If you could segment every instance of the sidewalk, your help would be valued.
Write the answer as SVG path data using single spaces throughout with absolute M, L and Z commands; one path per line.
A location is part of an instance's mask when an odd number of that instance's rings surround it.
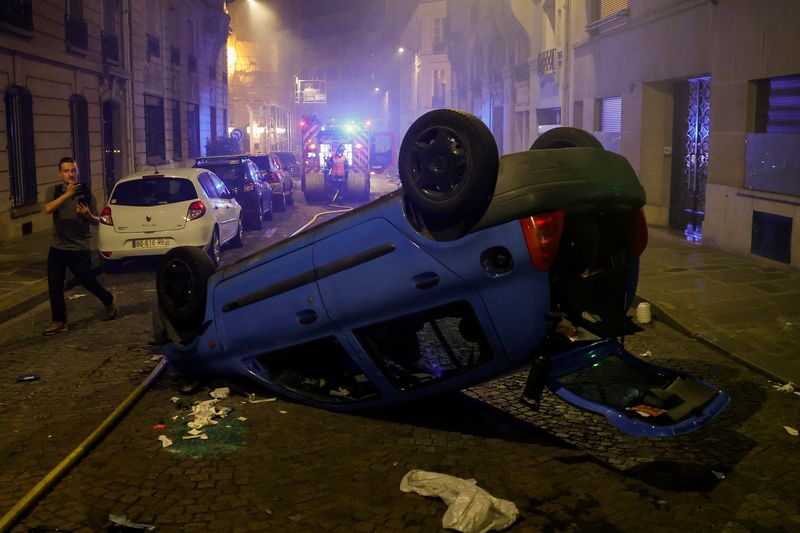
M 664 228 L 650 228 L 650 241 L 643 257 L 637 297 L 651 303 L 654 317 L 756 369 L 779 381 L 800 384 L 800 271 L 758 258 L 739 257 L 689 243 Z M 46 259 L 50 236 L 49 230 L 0 244 L 0 323 L 5 321 L 47 300 Z

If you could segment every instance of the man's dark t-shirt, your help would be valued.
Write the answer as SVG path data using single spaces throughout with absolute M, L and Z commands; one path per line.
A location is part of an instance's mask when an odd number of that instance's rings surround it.
M 71 251 L 90 250 L 91 224 L 76 212 L 77 203 L 81 202 L 88 205 L 92 212 L 96 211 L 95 199 L 91 193 L 84 184 L 84 192 L 72 196 L 62 203 L 57 210 L 53 212 L 53 235 L 50 246 L 57 249 Z M 46 202 L 50 202 L 65 192 L 66 185 L 60 183 L 49 187 L 46 194 Z

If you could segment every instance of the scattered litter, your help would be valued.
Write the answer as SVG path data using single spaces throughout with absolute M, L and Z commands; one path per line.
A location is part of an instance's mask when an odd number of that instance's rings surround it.
M 581 318 L 588 321 L 592 323 L 598 323 L 602 322 L 602 318 L 598 315 L 590 313 L 587 311 L 583 311 L 581 315 Z
M 784 428 L 787 432 L 788 433 L 793 436 L 798 436 L 799 433 L 798 430 L 792 427 L 788 426 L 783 426 Z
M 162 447 L 168 447 L 172 445 L 173 441 L 169 439 L 166 435 L 160 435 L 159 434 L 158 439 L 162 443 Z
M 174 403 L 176 403 L 180 402 L 180 398 L 176 396 L 175 396 L 171 398 L 170 397 L 170 401 Z
M 159 354 L 155 354 L 151 356 L 150 360 L 153 361 L 160 361 L 163 357 L 163 355 Z
M 247 420 L 247 418 L 243 416 L 241 416 L 237 418 L 238 420 L 243 422 Z
M 638 355 L 641 357 L 649 357 L 652 355 L 651 351 L 648 350 L 644 352 Z
M 258 403 L 272 402 L 277 400 L 277 398 L 276 397 L 260 399 L 255 399 L 255 395 L 251 395 L 250 400 L 249 398 L 248 402 L 253 404 Z
M 80 293 L 76 294 L 74 294 L 69 296 L 68 299 L 71 300 L 72 300 L 84 297 L 86 296 L 86 294 Z
M 795 392 L 795 388 L 791 382 L 790 382 L 783 385 L 773 385 L 773 388 L 779 392 L 786 392 L 788 393 Z
M 31 373 L 27 374 L 19 375 L 16 379 L 17 382 L 25 382 L 36 381 L 40 379 L 39 375 L 35 373 Z
M 183 440 L 198 439 L 202 440 L 206 440 L 208 439 L 208 435 L 203 433 L 202 434 L 192 435 L 186 435 L 182 437 Z
M 227 387 L 221 387 L 214 390 L 210 392 L 210 397 L 217 399 L 223 399 L 227 398 L 230 394 L 230 389 Z
M 127 529 L 135 529 L 147 531 L 155 531 L 155 526 L 147 524 L 141 523 L 135 523 L 128 520 L 126 515 L 121 515 L 109 514 L 109 520 L 114 524 L 120 526 Z
M 172 418 L 172 420 L 177 420 L 179 417 L 179 415 L 174 415 Z
M 800 392 L 798 391 L 794 391 L 793 394 L 800 396 Z
M 202 434 L 202 431 L 198 429 L 192 429 L 187 432 L 188 433 L 191 435 L 197 435 Z
M 717 471 L 712 470 L 712 472 L 716 478 L 720 480 L 725 479 L 726 475 L 722 473 Z
M 329 393 L 331 396 L 344 397 L 348 396 L 350 395 L 350 391 L 343 387 L 340 387 L 334 390 L 330 390 Z
M 220 400 L 215 399 L 200 402 L 192 407 L 192 412 L 191 414 L 195 419 L 187 423 L 188 428 L 199 429 L 205 426 L 217 424 L 217 422 L 214 417 L 224 418 L 230 410 L 230 408 L 218 408 L 213 405 Z
M 154 430 L 163 430 L 166 428 L 166 424 L 164 422 L 160 422 L 152 426 Z
M 642 324 L 646 324 L 651 322 L 652 318 L 651 309 L 650 303 L 646 302 L 640 302 L 636 309 L 636 317 L 638 322 Z
M 404 492 L 415 492 L 424 496 L 438 496 L 449 506 L 442 519 L 442 526 L 447 529 L 453 529 L 466 533 L 483 533 L 493 530 L 502 530 L 512 525 L 517 519 L 519 512 L 515 504 L 507 500 L 495 498 L 486 491 L 477 486 L 477 481 L 473 479 L 466 480 L 443 474 L 414 469 L 408 472 L 401 481 L 400 490 Z
M 287 411 L 283 410 L 280 410 L 279 413 L 282 414 L 287 414 Z

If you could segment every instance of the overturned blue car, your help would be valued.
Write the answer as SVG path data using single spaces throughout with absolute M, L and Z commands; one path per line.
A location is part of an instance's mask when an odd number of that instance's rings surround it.
M 199 248 L 177 248 L 167 253 L 157 275 L 158 309 L 153 323 L 168 360 L 184 372 L 244 379 L 309 405 L 343 411 L 383 406 L 467 387 L 527 366 L 531 372 L 520 398 L 536 410 L 544 386 L 573 404 L 600 413 L 621 431 L 646 437 L 688 433 L 715 418 L 730 400 L 725 393 L 703 380 L 637 359 L 615 339 L 639 330 L 627 316 L 636 292 L 639 262 L 647 241 L 644 191 L 625 157 L 606 151 L 590 133 L 574 128 L 555 128 L 540 136 L 529 151 L 499 157 L 493 136 L 480 120 L 464 112 L 442 109 L 428 112 L 411 125 L 403 140 L 398 161 L 403 188 L 216 271 Z M 559 332 L 562 320 L 586 329 L 602 340 L 573 342 Z

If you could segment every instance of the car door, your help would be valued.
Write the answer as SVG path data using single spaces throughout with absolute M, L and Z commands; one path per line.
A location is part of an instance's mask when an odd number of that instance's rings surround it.
M 258 168 L 254 163 L 250 162 L 247 165 L 247 171 L 250 175 L 253 182 L 258 191 L 258 195 L 262 200 L 263 207 L 268 210 L 271 204 L 271 190 L 269 184 L 266 182 Z
M 232 209 L 231 199 L 223 197 L 227 191 L 227 189 L 223 182 L 217 176 L 211 172 L 203 172 L 198 176 L 198 180 L 206 193 L 211 204 L 209 211 L 214 218 L 219 229 L 221 242 L 226 242 L 231 239 L 237 230 L 236 223 L 237 223 L 235 209 Z
M 465 379 L 470 371 L 489 362 L 499 349 L 480 297 L 459 277 L 423 250 L 384 218 L 374 218 L 315 243 L 313 256 L 321 298 L 330 317 L 341 329 L 344 335 L 359 348 L 363 357 L 362 364 L 371 366 L 377 381 L 382 385 L 387 403 L 403 394 L 412 394 L 414 390 Z
M 291 188 L 290 185 L 290 179 L 287 174 L 287 172 L 283 169 L 279 159 L 276 155 L 272 154 L 270 156 L 270 165 L 273 171 L 278 175 L 280 179 L 280 183 L 281 191 L 285 196 Z

